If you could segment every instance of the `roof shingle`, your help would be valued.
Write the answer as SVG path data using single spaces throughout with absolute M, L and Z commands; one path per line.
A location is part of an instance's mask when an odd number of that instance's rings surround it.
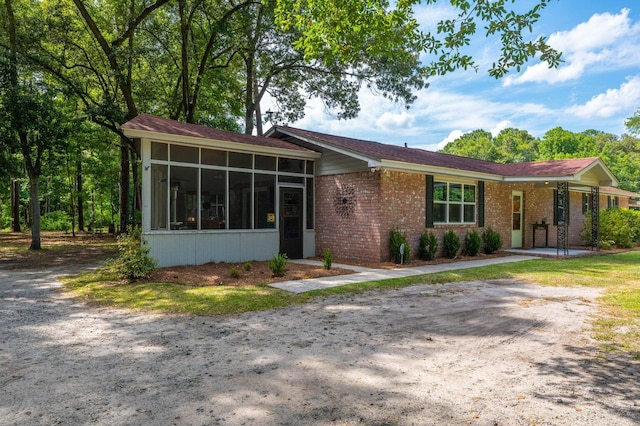
M 127 129 L 174 135 L 208 139 L 226 142 L 234 142 L 244 144 L 309 152 L 310 150 L 288 142 L 279 139 L 242 134 L 223 130 L 216 129 L 200 125 L 192 124 L 145 114 L 141 114 L 131 120 L 121 125 L 121 129 Z

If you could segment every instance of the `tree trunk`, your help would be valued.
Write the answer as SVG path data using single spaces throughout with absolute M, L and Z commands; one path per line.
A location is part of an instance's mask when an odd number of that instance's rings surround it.
M 41 250 L 41 229 L 39 195 L 39 186 L 38 177 L 30 171 L 28 172 L 29 182 L 31 225 L 31 244 L 29 248 L 31 250 Z
M 253 88 L 253 73 L 254 69 L 253 62 L 253 57 L 249 54 L 245 59 L 246 70 L 247 70 L 245 94 L 245 134 L 252 134 L 254 125 L 253 121 L 254 117 L 254 106 L 253 97 L 254 93 Z
M 120 190 L 119 194 L 120 210 L 120 216 L 119 233 L 123 234 L 127 232 L 127 227 L 129 220 L 129 210 L 130 198 L 129 193 L 130 187 L 129 168 L 130 170 L 129 161 L 129 151 L 128 140 L 123 136 L 120 143 L 120 161 L 121 165 L 120 172 Z
M 76 165 L 76 180 L 77 202 L 78 228 L 79 231 L 84 231 L 85 226 L 84 225 L 83 191 L 82 165 L 81 160 L 77 158 Z
M 11 208 L 12 224 L 11 228 L 12 232 L 21 232 L 20 219 L 20 202 L 19 185 L 17 179 L 11 179 Z
M 141 226 L 141 223 L 138 223 L 138 212 L 141 212 L 141 184 L 139 176 L 138 163 L 138 157 L 136 152 L 132 150 L 131 157 L 131 163 L 133 190 L 133 208 L 132 213 L 133 219 L 132 224 L 137 226 Z

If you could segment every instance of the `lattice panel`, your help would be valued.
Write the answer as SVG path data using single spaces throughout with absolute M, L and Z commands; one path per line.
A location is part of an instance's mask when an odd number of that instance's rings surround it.
M 568 215 L 569 191 L 568 182 L 557 182 L 557 211 L 558 215 L 557 234 L 557 255 L 559 255 L 562 250 L 562 254 L 566 256 L 569 254 L 569 248 L 568 239 L 569 235 L 568 224 Z
M 589 207 L 591 214 L 591 232 L 592 244 L 594 248 L 598 251 L 600 250 L 600 226 L 599 217 L 600 219 L 599 187 L 595 186 L 591 186 L 591 194 L 589 202 Z

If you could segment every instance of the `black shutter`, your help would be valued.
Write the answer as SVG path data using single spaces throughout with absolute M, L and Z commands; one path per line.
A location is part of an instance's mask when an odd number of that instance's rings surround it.
M 588 210 L 589 201 L 588 200 L 588 196 L 586 193 L 582 193 L 582 213 L 585 214 Z
M 478 193 L 477 205 L 478 211 L 478 227 L 483 228 L 485 225 L 485 216 L 484 211 L 485 203 L 484 186 L 484 181 L 478 181 L 477 185 Z
M 433 208 L 434 186 L 434 177 L 431 175 L 426 175 L 426 219 L 425 224 L 426 228 L 434 228 L 434 213 Z
M 558 192 L 555 188 L 553 191 L 553 223 L 554 225 L 558 225 L 559 212 L 558 209 Z

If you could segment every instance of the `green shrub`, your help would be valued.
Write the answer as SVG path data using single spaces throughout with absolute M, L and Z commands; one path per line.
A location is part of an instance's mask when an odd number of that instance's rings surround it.
M 152 271 L 156 268 L 156 261 L 149 254 L 150 248 L 146 246 L 146 242 L 141 236 L 141 232 L 139 228 L 133 228 L 129 233 L 118 236 L 117 243 L 119 256 L 108 264 L 109 268 L 121 278 L 130 280 L 134 280 L 148 277 Z
M 481 237 L 475 229 L 471 231 L 467 231 L 464 241 L 464 249 L 465 253 L 469 256 L 477 256 L 479 252 L 481 247 L 482 241 Z
M 390 242 L 389 247 L 391 256 L 395 263 L 408 262 L 410 259 L 410 249 L 406 234 L 401 232 L 397 227 L 390 230 Z M 400 249 L 404 243 L 404 249 L 402 253 Z
M 613 245 L 622 248 L 631 248 L 634 243 L 640 242 L 640 212 L 626 209 L 617 209 L 601 210 L 599 219 L 600 223 L 600 247 L 604 249 L 609 249 Z M 587 245 L 593 246 L 591 231 L 591 214 L 588 212 L 585 219 L 582 232 L 582 237 Z
M 250 262 L 245 262 L 243 265 L 242 269 L 246 272 L 250 271 L 252 266 Z
M 461 247 L 461 243 L 460 239 L 454 231 L 450 230 L 444 234 L 443 241 L 444 255 L 446 258 L 453 259 L 457 256 L 457 254 Z
M 500 234 L 492 230 L 489 226 L 482 234 L 482 240 L 484 244 L 484 249 L 486 254 L 491 254 L 501 249 L 503 244 L 503 242 Z
M 230 271 L 230 276 L 235 279 L 239 278 L 240 277 L 240 273 L 236 267 L 232 267 Z
M 421 235 L 419 241 L 419 255 L 420 259 L 425 260 L 432 260 L 436 257 L 439 245 L 437 237 L 432 233 L 425 230 Z
M 269 261 L 268 264 L 269 267 L 275 277 L 283 277 L 286 272 L 286 265 L 288 261 L 288 258 L 286 254 L 278 254 L 273 256 L 272 260 Z
M 333 258 L 331 253 L 329 249 L 324 249 L 323 252 L 322 264 L 324 269 L 329 270 L 331 269 L 333 261 Z
M 46 231 L 62 231 L 66 232 L 71 230 L 71 219 L 67 213 L 63 211 L 54 211 L 46 214 L 41 217 L 41 230 Z

